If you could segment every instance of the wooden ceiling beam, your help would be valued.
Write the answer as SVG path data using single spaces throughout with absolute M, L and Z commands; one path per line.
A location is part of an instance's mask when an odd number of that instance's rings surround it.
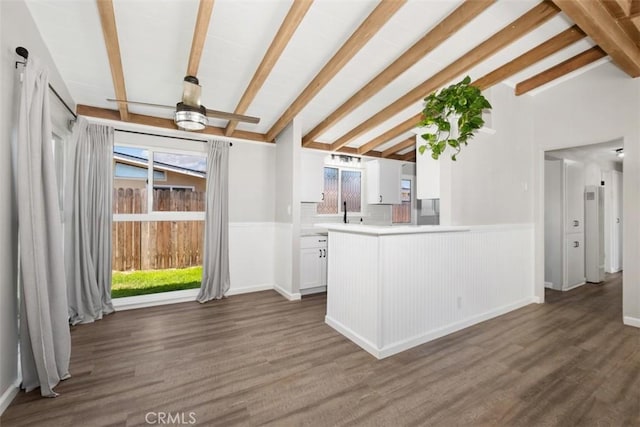
M 378 5 L 307 86 L 296 99 L 285 111 L 266 134 L 268 139 L 274 139 L 288 124 L 317 94 L 388 21 L 408 0 L 381 0 Z
M 579 27 L 574 25 L 520 56 L 489 73 L 472 83 L 475 86 L 483 90 L 488 88 L 527 68 L 531 65 L 559 51 L 587 36 Z
M 321 150 L 329 152 L 332 152 L 331 148 L 331 144 L 316 142 L 312 142 L 305 148 Z M 358 155 L 357 148 L 351 147 L 344 147 L 334 152 L 341 153 L 351 155 Z M 367 157 L 374 157 L 381 158 L 383 157 L 382 152 L 378 151 L 372 151 L 367 153 Z M 402 156 L 393 154 L 386 157 L 387 158 L 397 160 L 402 160 Z
M 294 0 L 293 3 L 268 49 L 240 100 L 234 112 L 237 114 L 244 114 L 247 110 L 261 88 L 287 45 L 312 4 L 314 0 Z M 228 136 L 232 135 L 239 122 L 231 120 L 225 129 L 225 135 Z
M 521 95 L 539 87 L 580 68 L 606 56 L 607 55 L 598 45 L 571 58 L 532 77 L 517 84 L 515 91 L 516 95 Z
M 365 102 L 450 37 L 494 3 L 496 0 L 467 0 L 439 23 L 424 36 L 369 82 L 303 137 L 303 146 L 306 146 L 331 127 L 341 120 L 352 111 Z
M 173 119 L 162 118 L 132 113 L 129 113 L 129 119 L 125 122 L 136 124 L 174 130 L 178 130 Z M 84 105 L 77 105 L 77 115 L 117 121 L 122 121 L 117 110 L 108 109 Z M 236 131 L 233 137 L 258 142 L 268 142 L 264 134 L 245 131 Z M 219 127 L 207 126 L 204 130 L 196 132 L 191 132 L 196 137 L 201 134 L 219 136 L 224 136 L 224 129 Z
M 556 5 L 590 37 L 600 46 L 625 73 L 632 77 L 640 77 L 640 49 L 637 45 L 609 12 L 601 0 L 582 1 L 568 0 L 553 0 Z
M 415 149 L 412 150 L 402 155 L 401 156 L 401 160 L 406 161 L 415 161 L 417 156 L 417 153 Z
M 336 150 L 346 145 L 362 134 L 379 125 L 422 99 L 448 82 L 464 73 L 487 58 L 544 23 L 559 13 L 559 9 L 548 1 L 543 1 L 472 50 L 468 52 L 436 74 L 397 100 L 357 126 L 333 143 L 333 149 Z
M 200 0 L 194 31 L 187 70 L 187 75 L 193 76 L 197 76 L 198 71 L 205 42 L 214 5 L 214 0 Z
M 379 136 L 368 142 L 358 148 L 358 154 L 366 154 L 383 144 L 393 139 L 414 128 L 421 119 L 422 117 L 422 113 L 413 116 Z
M 114 9 L 112 0 L 97 0 L 97 5 L 100 18 L 103 35 L 105 41 L 114 89 L 115 98 L 123 101 L 127 100 L 126 90 L 120 50 Z M 118 102 L 118 109 L 121 120 L 126 121 L 129 119 L 128 105 L 124 102 Z
M 407 148 L 415 145 L 416 141 L 415 136 L 412 136 L 405 140 L 398 143 L 382 152 L 382 157 L 386 157 L 390 155 L 395 154 Z

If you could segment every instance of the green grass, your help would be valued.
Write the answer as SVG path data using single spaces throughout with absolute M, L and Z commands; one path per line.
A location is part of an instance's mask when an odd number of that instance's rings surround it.
M 116 298 L 180 290 L 197 288 L 201 286 L 202 271 L 202 267 L 188 267 L 190 268 L 157 270 L 142 270 L 127 272 L 114 271 L 112 274 L 112 298 Z

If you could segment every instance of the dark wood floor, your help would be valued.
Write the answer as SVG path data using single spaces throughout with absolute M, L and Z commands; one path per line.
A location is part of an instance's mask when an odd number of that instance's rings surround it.
M 150 412 L 183 413 L 186 424 L 192 412 L 197 425 L 307 425 L 314 426 L 359 425 L 401 426 L 408 425 L 609 426 L 640 425 L 640 330 L 621 325 L 621 276 L 614 275 L 603 285 L 587 285 L 566 293 L 547 291 L 547 304 L 527 307 L 380 361 L 368 354 L 323 323 L 326 299 L 323 295 L 306 298 L 301 302 L 288 302 L 273 291 L 242 295 L 207 304 L 189 303 L 116 313 L 94 324 L 73 327 L 72 378 L 60 384 L 56 389 L 61 395 L 54 399 L 40 398 L 39 393 L 20 393 L 0 421 L 1 426 L 62 426 L 145 425 L 145 415 Z

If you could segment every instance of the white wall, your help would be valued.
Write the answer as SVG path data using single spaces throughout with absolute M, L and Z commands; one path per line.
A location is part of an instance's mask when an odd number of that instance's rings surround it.
M 289 299 L 300 299 L 299 286 L 299 250 L 300 216 L 301 208 L 298 181 L 300 177 L 301 126 L 298 119 L 294 119 L 276 138 L 275 186 L 275 240 L 274 244 L 275 258 L 275 270 L 276 289 Z
M 623 214 L 624 220 L 624 242 L 623 313 L 626 322 L 640 326 L 640 265 L 637 261 L 640 257 L 640 195 L 637 184 L 640 180 L 640 80 L 630 78 L 611 63 L 606 63 L 583 74 L 539 94 L 533 98 L 535 149 L 534 153 L 536 242 L 536 284 L 538 295 L 543 297 L 544 257 L 542 252 L 544 237 L 543 223 L 544 217 L 543 171 L 544 167 L 544 151 L 609 141 L 623 138 L 625 151 L 624 166 Z
M 50 82 L 67 101 L 71 101 L 68 91 L 60 76 L 24 2 L 20 1 L 0 1 L 0 192 L 6 196 L 0 207 L 0 251 L 3 255 L 0 259 L 0 269 L 3 273 L 0 282 L 0 414 L 8 402 L 14 384 L 18 378 L 17 363 L 17 301 L 16 297 L 17 231 L 16 207 L 13 195 L 13 185 L 11 159 L 11 145 L 17 108 L 18 83 L 15 79 L 17 75 L 14 66 L 15 61 L 20 58 L 15 54 L 15 48 L 20 45 L 28 49 L 32 58 L 37 57 L 49 70 Z M 63 111 L 61 104 L 51 95 L 51 108 L 54 119 L 62 117 L 63 121 L 69 118 Z
M 492 126 L 496 134 L 478 133 L 462 151 L 455 162 L 450 160 L 450 154 L 445 154 L 441 159 L 441 180 L 440 223 L 444 225 L 476 225 L 508 223 L 533 223 L 532 207 L 533 203 L 531 190 L 532 174 L 531 161 L 533 145 L 531 113 L 532 106 L 530 97 L 517 97 L 513 95 L 513 90 L 505 85 L 498 85 L 491 89 L 492 117 Z
M 256 143 L 235 141 L 230 151 L 229 162 L 229 222 L 273 222 L 275 217 L 275 159 L 276 149 L 275 144 Z
M 545 167 L 544 187 L 545 191 L 545 221 L 544 225 L 545 229 L 545 273 L 544 278 L 547 286 L 551 285 L 553 289 L 561 290 L 563 282 L 564 246 L 564 212 L 563 205 L 564 201 L 563 186 L 563 160 L 545 160 Z

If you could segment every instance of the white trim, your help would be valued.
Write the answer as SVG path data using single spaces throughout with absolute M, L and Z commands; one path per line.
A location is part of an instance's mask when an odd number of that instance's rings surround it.
M 353 342 L 372 355 L 378 359 L 381 359 L 380 352 L 374 344 L 353 331 L 349 328 L 345 326 L 340 322 L 326 315 L 325 318 L 325 323 Z
M 382 359 L 444 336 L 468 327 L 521 308 L 532 303 L 538 303 L 541 301 L 536 297 L 529 297 L 524 299 L 472 317 L 461 320 L 423 334 L 418 335 L 406 340 L 389 345 L 379 349 L 372 343 L 354 332 L 340 323 L 327 316 L 324 322 L 357 344 L 365 350 L 377 358 Z
M 0 417 L 6 409 L 11 403 L 17 394 L 19 390 L 19 382 L 18 381 L 7 388 L 0 398 Z
M 626 325 L 638 328 L 640 328 L 640 318 L 637 318 L 629 316 L 624 316 L 623 319 L 623 323 Z
M 555 289 L 554 286 L 555 285 L 551 282 L 546 281 L 544 282 L 545 288 L 550 288 Z
M 224 295 L 227 296 L 237 295 L 249 293 L 260 292 L 270 290 L 274 290 L 274 284 L 259 284 L 261 285 L 256 285 L 248 287 L 236 288 L 232 288 Z
M 281 287 L 277 285 L 274 285 L 273 288 L 275 291 L 279 293 L 288 300 L 291 301 L 301 300 L 301 294 L 299 293 L 291 293 L 287 291 Z
M 586 281 L 583 281 L 583 282 L 573 285 L 570 287 L 563 289 L 561 290 L 565 292 L 566 292 L 582 286 L 586 284 Z
M 114 308 L 118 311 L 123 311 L 133 309 L 144 308 L 177 303 L 190 302 L 194 302 L 200 289 L 196 288 L 197 289 L 191 289 L 166 292 L 144 295 L 116 298 L 112 300 Z
M 318 287 L 313 287 L 302 289 L 300 289 L 300 292 L 301 296 L 309 295 L 318 293 L 322 293 L 327 292 L 327 286 L 316 286 Z
M 112 216 L 113 222 L 120 222 L 141 221 L 145 222 L 150 221 L 204 221 L 205 217 L 205 211 L 154 211 L 150 213 L 126 214 L 113 214 Z
M 124 311 L 134 309 L 145 308 L 164 305 L 188 302 L 195 302 L 200 288 L 191 289 L 166 292 L 144 295 L 116 298 L 112 299 L 114 308 L 118 311 Z M 273 290 L 274 286 L 270 284 L 263 284 L 249 287 L 237 288 L 231 288 L 224 296 L 229 296 L 262 291 Z

